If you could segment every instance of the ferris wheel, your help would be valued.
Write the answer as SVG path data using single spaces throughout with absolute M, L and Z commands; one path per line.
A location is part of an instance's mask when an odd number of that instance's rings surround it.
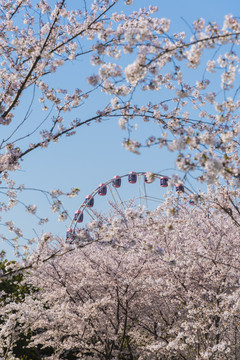
M 123 175 L 116 175 L 112 178 L 100 184 L 88 195 L 87 195 L 74 215 L 66 234 L 66 241 L 71 242 L 79 228 L 79 227 L 83 225 L 85 217 L 89 220 L 93 219 L 97 217 L 96 212 L 94 209 L 97 197 L 108 198 L 108 202 L 124 207 L 127 202 L 123 200 L 120 189 L 124 183 L 125 177 L 126 179 L 125 184 L 135 185 L 135 194 L 138 193 L 135 197 L 131 196 L 130 198 L 134 198 L 138 203 L 140 205 L 148 209 L 151 202 L 158 203 L 163 202 L 162 198 L 150 195 L 146 184 L 152 184 L 156 179 L 159 180 L 158 189 L 167 188 L 169 184 L 170 177 L 159 173 L 145 172 L 131 172 Z M 180 182 L 175 184 L 175 190 L 178 197 L 182 194 L 186 194 L 189 198 L 189 205 L 195 205 L 195 195 L 191 190 L 181 183 Z

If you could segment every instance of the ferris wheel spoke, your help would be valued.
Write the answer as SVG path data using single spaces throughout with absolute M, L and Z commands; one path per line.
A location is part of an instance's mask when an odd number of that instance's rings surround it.
M 147 192 L 146 191 L 146 185 L 145 180 L 143 184 L 144 189 L 144 193 L 146 204 L 146 208 L 148 208 Z
M 89 216 L 90 216 L 92 220 L 95 220 L 96 218 L 96 216 L 91 208 L 89 209 L 85 208 L 87 209 L 85 210 Z
M 164 200 L 160 198 L 156 197 L 154 197 L 149 195 L 147 196 L 148 200 L 155 202 L 161 203 L 165 201 Z
M 139 193 L 140 207 L 142 204 L 141 203 L 142 195 L 141 188 L 140 177 L 138 174 L 137 178 L 138 176 L 138 185 Z
M 108 187 L 109 189 L 115 204 L 118 205 L 118 203 L 113 193 L 111 184 L 109 184 Z M 116 191 L 116 188 L 115 189 Z
M 120 205 L 124 206 L 123 207 L 124 210 L 126 207 L 123 200 L 122 199 L 120 195 L 118 190 L 116 189 L 118 188 L 114 188 L 117 195 L 120 201 Z

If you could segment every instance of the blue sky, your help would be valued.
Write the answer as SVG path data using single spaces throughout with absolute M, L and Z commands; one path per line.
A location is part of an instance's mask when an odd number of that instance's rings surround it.
M 83 201 L 86 195 L 92 192 L 98 185 L 110 179 L 115 175 L 122 175 L 132 171 L 141 171 L 164 172 L 164 174 L 169 175 L 175 172 L 174 167 L 174 154 L 169 154 L 166 150 L 155 147 L 141 150 L 141 155 L 136 155 L 128 152 L 121 146 L 121 142 L 126 135 L 118 126 L 118 120 L 114 119 L 98 124 L 92 124 L 88 126 L 80 127 L 75 136 L 61 139 L 58 144 L 51 144 L 46 150 L 40 149 L 33 152 L 25 157 L 21 171 L 15 173 L 14 178 L 18 184 L 24 183 L 26 186 L 48 190 L 59 188 L 65 191 L 77 186 L 80 190 L 78 197 L 64 202 L 66 208 L 72 216 L 75 211 Z M 129 11 L 138 7 L 147 7 L 151 4 L 159 7 L 158 17 L 170 18 L 172 31 L 188 31 L 188 25 L 201 16 L 208 21 L 215 21 L 222 23 L 225 14 L 233 13 L 235 16 L 239 16 L 239 2 L 235 0 L 212 0 L 208 1 L 176 0 L 171 1 L 149 0 L 135 0 Z M 34 237 L 36 232 L 39 236 L 46 231 L 50 231 L 59 236 L 64 236 L 70 220 L 64 223 L 57 222 L 57 215 L 49 213 L 49 207 L 44 197 L 34 192 L 28 192 L 23 195 L 22 199 L 28 204 L 37 203 L 41 216 L 50 216 L 50 222 L 45 226 L 40 228 L 32 216 L 26 214 L 24 208 L 18 207 L 4 216 L 4 220 L 13 218 L 18 226 L 22 227 L 27 237 Z M 53 81 L 53 85 L 73 88 L 82 86 L 83 82 L 82 67 L 86 65 L 80 62 L 76 64 L 69 64 L 63 74 L 59 72 Z M 79 116 L 83 119 L 90 114 L 94 115 L 97 107 L 102 108 L 102 101 L 108 101 L 103 97 L 95 95 L 86 109 L 78 108 Z M 138 189 L 132 185 L 126 183 L 120 191 L 123 198 L 128 199 L 137 196 Z M 100 210 L 108 207 L 106 199 L 99 199 L 96 203 L 96 208 Z M 37 120 L 42 119 L 43 113 L 36 108 L 31 116 Z M 156 196 L 162 198 L 165 190 L 155 186 L 153 191 Z M 136 130 L 136 137 L 145 135 L 146 128 Z M 21 107 L 15 112 L 21 116 Z M 10 258 L 12 252 L 7 248 Z M 117 9 L 121 10 L 120 4 Z M 72 115 L 67 115 L 70 119 Z M 173 170 L 164 170 L 169 168 Z

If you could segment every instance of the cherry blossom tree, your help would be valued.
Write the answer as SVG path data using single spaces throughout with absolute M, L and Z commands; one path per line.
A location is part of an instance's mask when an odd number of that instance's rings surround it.
M 17 270 L 15 264 L 9 262 L 1 275 L 5 278 L 13 274 L 28 287 L 39 291 L 26 293 L 20 300 L 1 289 L 1 306 L 0 355 L 6 359 L 20 359 L 14 350 L 21 336 L 27 337 L 29 348 L 48 348 L 45 358 L 112 359 L 239 359 L 239 214 L 239 132 L 239 59 L 238 50 L 240 31 L 239 19 L 227 14 L 221 24 L 198 19 L 192 25 L 190 35 L 180 29 L 178 33 L 172 33 L 169 19 L 159 17 L 156 6 L 138 9 L 136 4 L 132 11 L 119 11 L 119 4 L 126 9 L 133 1 L 99 0 L 79 2 L 75 10 L 67 0 L 57 2 L 22 0 L 0 0 L 0 57 L 0 125 L 3 130 L 0 145 L 1 192 L 7 196 L 8 202 L 1 202 L 1 212 L 7 212 L 18 203 L 18 193 L 28 190 L 13 180 L 11 172 L 21 169 L 21 162 L 37 150 L 59 141 L 62 137 L 74 135 L 81 126 L 114 118 L 126 133 L 123 146 L 137 155 L 142 147 L 157 145 L 177 152 L 176 165 L 187 174 L 193 172 L 200 180 L 216 186 L 207 193 L 194 196 L 194 208 L 170 196 L 163 206 L 154 212 L 145 212 L 129 208 L 103 221 L 94 221 L 74 236 L 69 243 L 50 234 L 42 236 L 35 251 L 28 255 Z M 54 83 L 57 75 L 71 62 L 78 64 L 78 59 L 82 60 L 79 69 L 82 78 L 81 89 L 77 82 L 74 90 L 56 87 Z M 41 191 L 49 200 L 53 211 L 59 213 L 59 220 L 65 220 L 68 215 L 62 204 L 61 195 L 75 196 L 80 189 L 74 188 L 64 195 L 61 190 Z M 101 93 L 104 97 L 103 106 L 83 118 L 79 118 L 78 108 L 91 108 L 91 98 Z M 156 131 L 144 140 L 134 137 L 134 129 L 142 123 L 156 125 Z M 10 240 L 1 234 L 2 240 L 10 241 L 18 251 L 17 241 L 23 237 L 23 231 L 10 220 L 4 223 L 15 236 Z M 32 108 L 43 110 L 46 114 L 39 122 L 33 121 Z M 23 204 L 28 212 L 38 217 L 36 204 Z M 39 217 L 40 224 L 48 219 Z M 163 95 L 159 100 L 159 89 Z
M 177 151 L 176 163 L 186 174 L 193 171 L 200 180 L 212 184 L 220 180 L 233 187 L 239 186 L 239 114 L 238 86 L 239 66 L 238 47 L 240 30 L 239 19 L 227 14 L 222 24 L 208 23 L 203 19 L 196 20 L 191 27 L 190 35 L 180 29 L 178 33 L 171 33 L 170 20 L 159 16 L 157 7 L 150 5 L 139 10 L 137 2 L 117 0 L 95 0 L 91 2 L 81 1 L 76 5 L 66 0 L 51 3 L 46 0 L 36 2 L 29 0 L 1 0 L 0 4 L 1 12 L 1 67 L 0 124 L 3 130 L 0 142 L 0 156 L 1 190 L 8 200 L 1 204 L 2 213 L 19 204 L 18 193 L 28 189 L 12 180 L 11 172 L 21 169 L 21 161 L 39 148 L 45 148 L 52 142 L 58 142 L 62 137 L 73 135 L 82 125 L 118 118 L 120 128 L 127 132 L 123 144 L 130 151 L 138 153 L 141 147 L 154 145 L 165 146 L 171 151 Z M 81 79 L 80 88 L 78 79 L 74 90 L 55 86 L 56 76 L 65 69 L 70 62 L 78 64 Z M 62 206 L 61 196 L 65 194 L 60 190 L 42 191 L 48 198 L 54 212 L 58 212 L 60 221 L 66 220 L 68 213 Z M 156 132 L 148 136 L 146 141 L 134 137 L 134 128 L 142 122 L 156 124 Z M 10 240 L 2 233 L 1 240 L 10 241 L 18 249 L 16 244 L 24 235 L 24 231 L 10 220 L 3 223 L 15 235 Z M 79 119 L 78 107 L 90 109 L 93 97 L 100 93 L 104 96 L 102 107 Z M 23 204 L 28 212 L 40 217 L 39 222 L 44 224 L 48 218 L 38 216 L 36 204 Z M 33 108 L 45 111 L 45 115 L 37 123 L 32 112 Z M 71 197 L 78 193 L 78 188 L 73 188 L 66 195 Z M 138 101 L 143 90 L 144 100 Z M 163 95 L 159 101 L 159 89 Z M 35 239 L 29 239 L 30 244 Z
M 15 359 L 12 352 L 13 346 L 20 333 L 27 333 L 31 330 L 32 335 L 29 347 L 41 346 L 53 349 L 47 358 L 52 359 L 60 358 L 85 359 L 219 359 L 239 359 L 239 228 L 222 209 L 208 204 L 191 208 L 182 200 L 179 204 L 182 210 L 177 213 L 170 209 L 176 209 L 174 202 L 169 200 L 165 205 L 153 212 L 144 213 L 141 209 L 128 208 L 124 211 L 113 214 L 104 222 L 94 221 L 88 224 L 87 229 L 79 233 L 74 243 L 63 245 L 61 240 L 45 235 L 41 246 L 35 254 L 39 261 L 37 266 L 28 270 L 24 277 L 27 285 L 39 289 L 35 294 L 26 294 L 24 302 L 10 302 L 1 313 L 3 323 L 0 332 L 2 355 Z M 56 256 L 48 261 L 41 261 L 58 249 L 62 256 Z M 232 215 L 236 216 L 237 210 L 232 207 Z M 213 192 L 208 196 L 217 199 Z M 166 217 L 168 210 L 172 215 Z
M 25 294 L 29 294 L 31 292 L 36 291 L 36 289 L 31 288 L 22 282 L 24 274 L 20 272 L 10 277 L 1 277 L 0 282 L 1 304 L 1 308 L 12 302 L 23 302 Z M 19 334 L 18 338 L 14 345 L 14 350 L 13 348 L 14 355 L 26 360 L 35 360 L 39 359 L 39 352 L 37 348 L 33 348 L 29 349 L 26 346 L 30 337 L 30 333 L 26 334 Z M 1 276 L 8 272 L 8 267 L 14 265 L 14 261 L 9 262 L 6 260 L 4 260 L 4 251 L 0 255 L 1 258 L 0 265 Z M 0 324 L 4 323 L 2 317 L 0 317 Z M 3 352 L 7 352 L 7 348 L 6 351 Z

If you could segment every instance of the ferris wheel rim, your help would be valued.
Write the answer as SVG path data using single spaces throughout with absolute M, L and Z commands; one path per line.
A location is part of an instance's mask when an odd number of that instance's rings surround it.
M 148 172 L 149 173 L 155 178 L 165 178 L 168 180 L 172 178 L 168 176 L 158 172 L 140 171 L 132 171 L 128 173 L 121 175 L 116 175 L 110 179 L 103 183 L 99 184 L 97 188 L 92 191 L 89 195 L 85 196 L 84 200 L 80 205 L 78 209 L 74 214 L 78 213 L 78 217 L 76 221 L 73 216 L 68 232 L 70 230 L 73 232 L 75 232 L 78 223 L 78 219 L 88 207 L 88 202 L 86 202 L 87 197 L 88 198 L 94 198 L 99 192 L 100 187 L 106 186 L 107 188 L 114 180 L 119 179 L 121 179 L 127 177 L 131 174 L 133 174 L 137 176 L 137 177 L 142 176 L 146 176 Z M 185 190 L 192 195 L 194 194 L 192 190 L 190 190 L 187 186 L 183 186 L 182 184 L 184 191 L 180 190 L 180 192 L 185 192 Z M 153 182 L 148 182 L 144 181 L 144 187 L 146 184 L 150 184 Z M 141 198 L 147 198 L 147 194 L 146 196 Z M 181 185 L 181 183 L 180 183 L 175 185 Z M 114 190 L 117 190 L 116 186 Z M 73 228 L 73 226 L 74 222 L 75 224 Z M 146 191 L 145 189 L 145 195 Z M 110 189 L 111 191 L 111 186 Z

